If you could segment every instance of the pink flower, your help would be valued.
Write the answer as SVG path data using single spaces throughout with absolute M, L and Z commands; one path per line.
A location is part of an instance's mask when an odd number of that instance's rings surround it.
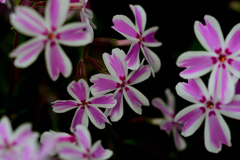
M 207 150 L 214 153 L 218 153 L 221 149 L 222 144 L 229 146 L 231 146 L 231 140 L 230 142 L 231 137 L 230 132 L 228 126 L 222 117 L 221 114 L 234 119 L 240 119 L 240 95 L 235 95 L 231 101 L 227 103 L 218 99 L 215 95 L 211 96 L 210 92 L 208 91 L 203 82 L 200 78 L 192 79 L 188 80 L 188 83 L 178 83 L 176 87 L 177 94 L 183 98 L 191 102 L 196 103 L 189 106 L 179 112 L 175 117 L 174 121 L 184 124 L 182 131 L 182 135 L 186 137 L 192 135 L 199 127 L 205 119 L 204 138 L 205 146 Z
M 67 88 L 68 93 L 76 100 L 60 100 L 53 102 L 53 111 L 57 113 L 63 113 L 72 109 L 77 108 L 77 110 L 74 116 L 71 126 L 71 130 L 74 130 L 77 124 L 82 124 L 87 127 L 88 125 L 88 117 L 89 117 L 91 121 L 97 128 L 101 129 L 105 128 L 105 122 L 110 123 L 107 118 L 98 107 L 107 108 L 113 108 L 116 104 L 116 100 L 114 99 L 112 94 L 97 96 L 89 98 L 89 93 L 90 95 L 88 84 L 82 79 L 81 78 L 78 82 L 74 81 L 69 84 Z
M 72 65 L 70 60 L 62 49 L 59 44 L 70 46 L 80 46 L 85 45 L 90 42 L 92 38 L 89 32 L 84 31 L 87 24 L 78 22 L 73 23 L 62 26 L 66 18 L 67 13 L 69 8 L 69 0 L 50 0 L 46 6 L 45 15 L 45 20 L 34 10 L 25 6 L 21 6 L 16 8 L 16 12 L 10 15 L 10 20 L 12 25 L 20 32 L 28 36 L 32 36 L 35 37 L 26 42 L 15 49 L 10 55 L 10 56 L 15 58 L 14 65 L 20 68 L 25 68 L 32 64 L 37 58 L 43 49 L 45 47 L 45 59 L 48 72 L 52 80 L 57 80 L 60 72 L 66 77 L 70 75 L 72 71 Z
M 140 65 L 139 55 L 139 51 L 141 47 L 141 49 L 150 66 L 153 76 L 155 76 L 154 73 L 158 72 L 160 68 L 161 63 L 159 57 L 151 50 L 147 47 L 157 47 L 161 46 L 161 43 L 157 41 L 154 37 L 155 34 L 158 29 L 158 27 L 153 27 L 145 31 L 146 21 L 146 14 L 144 10 L 141 6 L 137 5 L 130 5 L 130 7 L 135 17 L 136 25 L 133 24 L 129 18 L 123 15 L 117 15 L 113 17 L 113 21 L 114 25 L 113 28 L 125 37 L 130 40 L 132 40 L 132 45 L 131 43 L 130 49 L 125 59 L 126 62 L 127 60 L 127 66 L 129 69 L 136 70 L 138 69 Z
M 134 88 L 130 86 L 134 84 L 139 83 L 145 80 L 150 76 L 151 72 L 148 65 L 143 66 L 143 62 L 138 69 L 132 72 L 128 76 L 127 62 L 123 60 L 126 58 L 125 52 L 117 48 L 112 50 L 112 55 L 105 53 L 103 55 L 103 59 L 106 66 L 110 74 L 97 74 L 91 77 L 90 80 L 94 85 L 90 87 L 91 93 L 96 96 L 97 95 L 105 94 L 111 91 L 116 90 L 114 93 L 114 98 L 116 98 L 117 102 L 116 106 L 113 108 L 107 109 L 105 113 L 106 115 L 110 115 L 111 121 L 118 121 L 122 117 L 123 113 L 123 95 L 131 108 L 137 113 L 140 114 L 142 113 L 141 105 L 149 106 L 149 102 L 147 98 L 140 92 Z
M 11 157 L 17 157 L 23 153 L 26 147 L 27 146 L 31 143 L 36 143 L 37 137 L 38 139 L 38 134 L 31 131 L 31 125 L 28 123 L 27 123 L 20 125 L 13 133 L 12 128 L 9 119 L 5 116 L 1 118 L 0 123 L 0 159 L 11 159 Z
M 0 0 L 0 3 L 5 3 L 5 0 Z
M 152 101 L 152 105 L 161 111 L 164 116 L 164 119 L 161 120 L 160 127 L 161 129 L 166 131 L 169 135 L 172 130 L 176 148 L 180 151 L 184 150 L 186 147 L 186 143 L 179 133 L 179 132 L 177 131 L 182 129 L 182 125 L 176 122 L 174 122 L 175 112 L 175 98 L 173 94 L 171 93 L 170 89 L 166 89 L 165 92 L 168 102 L 168 104 L 165 104 L 163 100 L 160 98 L 154 98 Z
M 194 30 L 197 37 L 199 41 L 202 45 L 207 51 L 192 51 L 186 52 L 179 56 L 177 60 L 177 65 L 180 67 L 186 67 L 186 69 L 180 73 L 180 76 L 187 79 L 193 78 L 197 78 L 207 73 L 212 70 L 209 81 L 209 87 L 210 95 L 214 96 L 223 102 L 226 103 L 230 102 L 234 94 L 235 89 L 234 82 L 232 74 L 240 79 L 240 56 L 239 58 L 240 50 L 240 24 L 235 25 L 228 35 L 225 41 L 224 40 L 222 32 L 218 22 L 214 17 L 207 15 L 203 18 L 205 18 L 206 25 L 204 26 L 201 22 L 196 21 L 194 25 Z
M 113 154 L 111 150 L 106 149 L 106 150 L 102 147 L 101 142 L 100 140 L 94 143 L 92 147 L 91 140 L 91 139 L 89 131 L 85 127 L 81 125 L 77 125 L 76 128 L 76 130 L 74 132 L 78 145 L 75 145 L 71 143 L 62 143 L 58 145 L 59 154 L 60 158 L 67 159 L 75 160 L 79 159 L 88 160 L 104 160 L 110 158 L 112 155 Z

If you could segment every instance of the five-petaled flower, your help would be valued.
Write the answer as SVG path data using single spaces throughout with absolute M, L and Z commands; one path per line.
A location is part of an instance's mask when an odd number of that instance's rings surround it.
M 174 121 L 184 124 L 182 131 L 182 135 L 186 137 L 192 135 L 199 127 L 202 123 L 205 118 L 204 138 L 205 146 L 208 151 L 212 152 L 217 153 L 221 150 L 222 144 L 229 146 L 231 146 L 231 138 L 230 131 L 228 126 L 222 117 L 221 114 L 231 118 L 240 119 L 240 95 L 235 95 L 233 99 L 228 103 L 226 103 L 218 99 L 215 94 L 212 97 L 203 82 L 200 78 L 195 79 L 189 79 L 187 83 L 177 83 L 176 90 L 179 96 L 191 102 L 196 103 L 189 106 L 180 111 L 175 117 Z M 209 90 L 212 88 L 210 86 Z
M 165 92 L 167 98 L 168 104 L 165 104 L 163 100 L 160 98 L 154 98 L 152 101 L 152 105 L 156 108 L 160 110 L 164 116 L 164 120 L 163 118 L 160 123 L 160 127 L 161 129 L 166 131 L 169 135 L 172 130 L 176 148 L 180 151 L 184 150 L 186 147 L 186 143 L 179 133 L 179 132 L 177 131 L 182 129 L 182 125 L 176 122 L 174 122 L 175 112 L 175 98 L 170 89 L 166 89 Z
M 146 14 L 144 10 L 141 6 L 137 5 L 130 5 L 130 7 L 135 17 L 136 25 L 136 27 L 129 18 L 123 15 L 117 15 L 113 17 L 113 21 L 114 25 L 112 28 L 114 29 L 123 35 L 123 36 L 132 41 L 129 51 L 125 59 L 126 62 L 127 60 L 127 66 L 129 69 L 136 70 L 138 69 L 140 65 L 139 55 L 139 51 L 141 47 L 141 49 L 150 66 L 153 76 L 155 76 L 155 73 L 160 70 L 160 65 L 161 65 L 159 57 L 151 50 L 147 47 L 156 47 L 161 46 L 161 43 L 157 41 L 154 37 L 155 34 L 158 29 L 158 27 L 152 27 L 145 31 L 146 21 Z
M 112 55 L 105 53 L 103 55 L 103 59 L 106 66 L 110 74 L 97 74 L 91 77 L 90 81 L 94 83 L 94 85 L 90 87 L 91 93 L 94 95 L 99 95 L 107 93 L 111 91 L 116 90 L 113 97 L 117 99 L 117 103 L 115 107 L 111 109 L 111 108 L 106 110 L 105 114 L 110 115 L 111 121 L 118 121 L 122 117 L 123 113 L 123 95 L 131 108 L 137 113 L 140 114 L 142 113 L 141 105 L 149 106 L 149 102 L 147 98 L 140 92 L 134 88 L 130 86 L 134 84 L 139 83 L 145 80 L 150 76 L 151 72 L 148 65 L 143 65 L 143 62 L 138 69 L 132 72 L 128 76 L 127 62 L 123 60 L 126 58 L 125 52 L 117 48 L 112 50 Z
M 37 58 L 45 46 L 45 59 L 48 73 L 53 81 L 57 80 L 60 72 L 66 77 L 70 75 L 72 71 L 72 65 L 70 60 L 62 49 L 59 44 L 70 46 L 81 46 L 91 42 L 92 37 L 90 33 L 85 30 L 87 23 L 76 22 L 62 26 L 66 18 L 67 13 L 69 9 L 69 0 L 49 0 L 45 10 L 45 20 L 33 9 L 29 8 L 25 6 L 20 6 L 16 8 L 16 12 L 10 15 L 10 19 L 12 26 L 22 33 L 28 36 L 33 36 L 34 38 L 26 42 L 15 49 L 9 56 L 16 58 L 14 64 L 16 67 L 25 68 L 32 64 Z
M 187 79 L 193 78 L 197 78 L 207 73 L 212 70 L 210 77 L 209 82 L 210 95 L 213 95 L 220 100 L 225 103 L 230 102 L 234 94 L 235 89 L 234 82 L 232 74 L 238 78 L 240 78 L 240 56 L 239 58 L 240 50 L 240 24 L 235 25 L 228 35 L 225 42 L 218 22 L 214 17 L 208 16 L 204 16 L 206 24 L 205 27 L 201 22 L 196 21 L 194 25 L 194 30 L 197 37 L 199 41 L 207 51 L 191 51 L 181 54 L 177 60 L 177 65 L 180 67 L 186 67 L 186 69 L 180 73 L 180 76 Z
M 35 143 L 37 142 L 38 134 L 34 132 L 31 131 L 31 125 L 28 123 L 23 124 L 18 127 L 13 133 L 11 125 L 9 119 L 5 116 L 1 118 L 0 125 L 0 159 L 7 159 L 7 157 L 17 157 L 23 153 L 26 147 L 27 146 L 31 143 Z
M 113 94 L 103 95 L 93 97 L 89 98 L 89 94 L 90 94 L 88 85 L 84 79 L 80 79 L 78 82 L 74 81 L 69 84 L 67 88 L 68 93 L 76 100 L 60 100 L 53 102 L 53 111 L 58 113 L 62 113 L 70 110 L 76 108 L 78 108 L 76 112 L 72 121 L 71 128 L 71 130 L 74 130 L 77 124 L 82 124 L 87 127 L 88 127 L 88 117 L 89 117 L 91 121 L 97 128 L 101 129 L 105 128 L 105 122 L 110 123 L 107 118 L 98 107 L 107 108 L 112 108 L 116 105 L 117 101 L 113 98 Z

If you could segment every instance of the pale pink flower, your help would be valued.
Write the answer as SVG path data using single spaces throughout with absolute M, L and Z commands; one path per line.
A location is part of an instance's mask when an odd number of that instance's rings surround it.
M 110 123 L 107 118 L 98 107 L 107 108 L 113 108 L 116 104 L 117 101 L 113 98 L 113 94 L 103 95 L 93 97 L 89 98 L 90 93 L 89 91 L 89 87 L 85 80 L 81 78 L 78 82 L 74 81 L 69 84 L 67 88 L 68 93 L 76 100 L 60 100 L 53 102 L 53 111 L 59 113 L 63 113 L 75 108 L 77 108 L 77 110 L 72 121 L 71 128 L 71 130 L 74 130 L 77 124 L 82 124 L 87 127 L 88 127 L 88 117 L 89 117 L 91 121 L 97 128 L 101 129 L 105 128 L 105 122 Z
M 112 28 L 119 32 L 121 34 L 128 39 L 132 41 L 129 51 L 125 59 L 126 62 L 127 60 L 127 66 L 129 69 L 136 70 L 138 69 L 140 65 L 139 54 L 140 47 L 150 66 L 153 76 L 155 76 L 155 73 L 159 71 L 161 65 L 159 57 L 151 50 L 147 47 L 158 47 L 162 45 L 162 44 L 155 39 L 154 36 L 158 29 L 158 27 L 152 27 L 145 31 L 146 21 L 146 14 L 143 8 L 139 5 L 130 5 L 130 7 L 135 17 L 135 19 L 136 25 L 133 24 L 131 20 L 127 17 L 123 15 L 118 15 L 114 16 L 112 22 L 113 20 L 114 25 Z
M 11 157 L 17 157 L 23 153 L 26 147 L 27 146 L 31 143 L 35 143 L 37 142 L 38 134 L 34 132 L 32 132 L 31 128 L 31 124 L 27 123 L 25 123 L 21 125 L 13 132 L 12 129 L 11 124 L 8 118 L 8 117 L 5 116 L 1 118 L 0 123 L 0 159 L 11 159 Z
M 182 129 L 182 125 L 176 122 L 174 122 L 175 112 L 175 98 L 170 89 L 166 89 L 165 92 L 165 96 L 166 94 L 168 104 L 167 104 L 160 98 L 154 98 L 152 101 L 152 105 L 156 108 L 160 110 L 164 116 L 165 117 L 161 120 L 160 125 L 161 130 L 165 130 L 169 135 L 172 130 L 173 133 L 174 141 L 176 148 L 180 151 L 184 150 L 186 147 L 186 143 L 185 141 L 179 133 L 179 129 L 180 131 Z
M 74 130 L 75 137 L 78 143 L 79 144 L 75 145 L 71 143 L 62 143 L 58 145 L 59 155 L 60 158 L 72 160 L 80 160 L 78 159 L 87 160 L 105 160 L 111 157 L 113 153 L 112 152 L 111 150 L 105 149 L 102 147 L 101 142 L 100 140 L 99 140 L 92 145 L 90 134 L 86 127 L 85 127 L 81 125 L 77 125 L 76 128 L 75 132 Z
M 215 95 L 214 96 L 223 102 L 226 103 L 230 102 L 234 94 L 235 89 L 233 77 L 235 76 L 240 79 L 240 56 L 239 58 L 240 50 L 240 24 L 235 25 L 226 38 L 225 42 L 223 36 L 219 23 L 213 16 L 206 15 L 205 18 L 206 25 L 204 25 L 197 20 L 194 25 L 194 30 L 197 38 L 202 45 L 207 51 L 190 51 L 186 52 L 179 56 L 177 60 L 177 65 L 180 67 L 186 67 L 186 69 L 180 73 L 180 76 L 187 79 L 197 78 L 204 75 L 210 71 L 212 71 L 210 77 L 208 86 L 209 90 L 211 96 Z
M 5 0 L 0 0 L 0 3 L 5 3 Z
M 149 102 L 147 98 L 140 92 L 131 86 L 132 85 L 141 82 L 145 80 L 150 76 L 151 72 L 148 65 L 141 64 L 138 69 L 132 72 L 128 75 L 127 63 L 124 59 L 126 58 L 126 54 L 120 49 L 117 48 L 112 50 L 112 55 L 105 53 L 103 55 L 103 59 L 106 66 L 110 74 L 97 74 L 91 77 L 90 80 L 94 85 L 90 87 L 91 93 L 96 96 L 97 95 L 105 94 L 111 91 L 116 90 L 114 93 L 114 98 L 116 98 L 117 102 L 116 106 L 113 108 L 107 109 L 105 113 L 106 115 L 110 115 L 111 121 L 118 121 L 122 117 L 123 113 L 123 94 L 128 104 L 136 113 L 141 114 L 142 112 L 141 105 L 149 106 Z
M 207 150 L 214 153 L 218 153 L 221 149 L 223 143 L 224 144 L 231 147 L 231 138 L 230 131 L 228 126 L 222 117 L 221 114 L 234 119 L 240 119 L 240 95 L 235 95 L 231 101 L 227 103 L 218 99 L 213 93 L 213 97 L 205 86 L 203 82 L 200 78 L 195 79 L 189 79 L 187 83 L 178 83 L 176 87 L 176 92 L 177 90 L 178 95 L 194 104 L 187 107 L 180 111 L 175 117 L 174 121 L 184 124 L 182 131 L 182 135 L 186 137 L 192 135 L 199 127 L 205 119 L 204 138 L 205 146 Z
M 53 81 L 57 80 L 60 72 L 66 77 L 70 75 L 72 71 L 72 65 L 70 60 L 62 49 L 59 44 L 70 46 L 82 46 L 88 44 L 92 38 L 89 32 L 85 31 L 86 23 L 77 22 L 68 24 L 62 26 L 66 18 L 67 13 L 69 9 L 69 0 L 50 0 L 47 4 L 45 11 L 45 19 L 42 18 L 35 10 L 25 6 L 20 6 L 16 8 L 16 12 L 10 15 L 10 21 L 14 28 L 15 28 L 20 32 L 28 36 L 33 36 L 33 38 L 16 48 L 9 56 L 15 58 L 14 65 L 20 68 L 25 68 L 32 64 L 37 58 L 43 49 L 45 47 L 45 59 L 48 73 Z

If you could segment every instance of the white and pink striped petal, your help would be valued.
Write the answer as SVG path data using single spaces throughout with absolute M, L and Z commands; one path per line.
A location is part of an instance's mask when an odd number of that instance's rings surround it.
M 165 90 L 165 94 L 167 98 L 167 103 L 172 113 L 175 113 L 175 97 L 169 88 L 168 88 L 166 89 Z
M 118 85 L 116 84 L 120 82 L 118 78 L 114 76 L 106 74 L 97 74 L 93 75 L 90 79 L 90 83 L 91 82 L 95 84 L 90 87 L 90 92 L 91 90 L 92 95 L 96 96 L 97 95 L 105 94 L 117 88 Z
M 48 2 L 45 10 L 46 24 L 47 22 L 48 26 L 51 30 L 51 31 L 55 31 L 63 24 L 67 17 L 67 11 L 68 13 L 70 3 L 69 0 L 52 0 Z
M 206 87 L 203 82 L 200 78 L 195 78 L 197 79 L 189 79 L 187 84 L 183 82 L 181 83 L 179 82 L 176 87 L 176 91 L 179 96 L 187 100 L 188 101 L 195 103 L 204 103 L 208 100 L 210 100 L 210 97 Z
M 179 112 L 177 114 L 174 119 L 174 121 L 180 123 L 184 125 L 183 129 L 182 130 L 181 134 L 186 137 L 190 136 L 199 128 L 206 116 L 206 107 L 201 104 L 196 104 L 189 106 L 185 108 Z
M 225 63 L 227 68 L 227 70 L 229 70 L 233 75 L 239 79 L 240 77 L 240 57 L 235 57 L 233 58 L 228 58 L 227 63 Z
M 106 122 L 110 124 L 111 124 L 107 118 L 102 112 L 101 110 L 96 107 L 89 105 L 87 105 L 89 106 L 85 108 L 90 120 L 91 120 L 91 121 L 96 127 L 100 129 L 104 129 L 105 128 L 105 124 Z
M 206 149 L 210 152 L 217 153 L 220 151 L 221 151 L 222 145 L 223 144 L 224 144 L 230 147 L 231 145 L 231 138 L 230 131 L 228 126 L 222 117 L 217 111 L 211 110 L 208 112 L 207 113 L 205 123 L 204 136 L 204 140 Z
M 224 40 L 220 26 L 218 22 L 214 17 L 207 15 L 204 17 L 206 25 L 204 26 L 201 22 L 197 21 L 196 21 L 194 25 L 194 29 L 196 36 L 201 44 L 202 44 L 204 48 L 211 52 L 219 54 L 220 53 L 225 50 L 224 45 Z
M 73 132 L 76 128 L 76 126 L 80 124 L 81 125 L 86 126 L 84 127 L 88 127 L 89 122 L 88 117 L 88 113 L 87 115 L 86 109 L 85 109 L 81 107 L 79 107 L 76 111 L 71 124 L 70 130 Z
M 139 5 L 129 5 L 134 15 L 135 19 L 135 23 L 137 27 L 140 34 L 141 35 L 142 35 L 145 29 L 146 23 L 146 13 L 144 9 Z
M 231 54 L 235 56 L 236 56 L 240 54 L 240 42 L 239 44 L 240 38 L 240 24 L 238 24 L 234 26 L 227 36 L 225 42 L 225 47 L 226 45 L 225 53 L 227 50 L 228 55 L 232 55 Z
M 111 150 L 106 149 L 106 150 L 102 147 L 101 142 L 101 140 L 97 140 L 99 141 L 95 142 L 91 149 L 91 157 L 92 157 L 96 160 L 105 160 L 111 157 L 113 153 Z
M 126 56 L 122 49 L 121 50 L 117 48 L 116 48 L 112 50 L 112 55 L 105 53 L 103 55 L 103 59 L 106 66 L 109 72 L 112 76 L 116 76 L 117 77 L 122 81 L 124 78 L 124 81 L 128 73 L 127 67 L 126 66 L 126 62 L 124 60 Z
M 115 15 L 113 18 L 112 22 L 114 23 L 114 26 L 111 27 L 114 29 L 125 37 L 130 40 L 136 41 L 139 37 L 140 38 L 139 32 L 138 30 L 129 18 L 123 15 Z
M 226 64 L 220 64 L 220 63 L 214 67 L 209 80 L 208 87 L 210 95 L 212 96 L 215 102 L 220 101 L 224 104 L 229 103 L 232 99 L 234 95 L 235 91 L 235 85 L 233 81 L 233 79 L 230 73 L 227 69 L 225 65 Z
M 89 152 L 91 148 L 91 146 L 92 144 L 89 130 L 85 127 L 81 125 L 77 125 L 76 128 L 76 130 L 74 132 L 75 135 L 77 140 L 78 140 L 78 145 L 83 146 L 83 147 L 85 151 L 85 152 Z
M 186 147 L 187 146 L 185 141 L 179 133 L 177 128 L 175 126 L 173 129 L 173 133 L 174 141 L 176 148 L 180 151 L 184 150 Z
M 155 98 L 152 100 L 152 104 L 155 108 L 159 109 L 166 118 L 171 119 L 174 117 L 174 111 L 173 113 L 171 109 L 170 111 L 170 109 L 161 98 Z
M 4 146 L 7 143 L 12 140 L 13 137 L 12 132 L 12 127 L 9 119 L 7 118 L 9 117 L 4 116 L 1 118 L 0 125 L 0 146 Z
M 164 119 L 160 122 L 160 128 L 161 130 L 165 130 L 169 135 L 171 131 L 175 122 L 171 121 L 173 120 L 168 120 Z
M 21 68 L 25 68 L 32 64 L 34 62 L 35 62 L 41 52 L 45 46 L 46 42 L 44 37 L 36 37 L 22 44 L 10 53 L 10 57 L 16 57 L 16 59 L 14 61 L 14 65 L 17 67 Z
M 144 32 L 142 36 L 143 38 L 142 37 L 142 42 L 145 46 L 150 47 L 158 47 L 162 45 L 162 43 L 157 41 L 154 36 L 155 36 L 155 34 L 159 28 L 158 26 L 154 26 L 156 27 L 152 27 L 148 29 L 145 31 Z
M 88 103 L 92 104 L 90 105 L 92 106 L 106 108 L 112 108 L 116 105 L 117 101 L 117 100 L 113 98 L 113 94 L 108 94 L 106 95 L 96 96 L 89 99 Z
M 193 51 L 195 52 L 190 51 L 188 52 L 186 52 L 180 55 L 177 60 L 177 66 L 180 67 L 186 67 L 186 69 L 180 73 L 180 76 L 187 79 L 200 77 L 201 76 L 207 73 L 212 70 L 214 65 L 216 64 L 218 60 L 216 56 L 212 53 L 203 51 Z
M 88 85 L 84 79 L 80 79 L 78 82 L 74 81 L 73 81 L 68 85 L 67 90 L 70 95 L 76 100 L 79 102 L 88 101 L 89 96 L 90 94 L 89 90 L 89 86 Z
M 44 34 L 48 31 L 47 24 L 46 26 L 45 22 L 41 16 L 34 10 L 28 7 L 22 6 L 18 7 L 16 7 L 16 9 L 14 13 L 10 14 L 10 21 L 14 28 L 15 28 L 22 33 L 23 33 L 28 36 L 45 36 Z
M 145 60 L 143 60 L 140 66 L 137 70 L 131 72 L 127 77 L 127 81 L 129 85 L 131 85 L 139 83 L 149 78 L 151 73 L 150 68 L 148 65 L 143 65 L 144 61 Z
M 66 55 L 65 53 L 59 45 L 59 44 L 53 41 L 51 41 L 47 43 L 45 51 L 45 59 L 47 67 L 47 70 L 52 80 L 55 81 L 58 79 L 59 75 L 59 73 L 62 73 L 64 77 L 69 77 L 72 71 L 72 65 L 70 60 Z
M 59 144 L 57 147 L 58 153 L 60 158 L 64 159 L 79 160 L 77 159 L 87 160 L 87 156 L 85 152 L 84 153 L 84 149 L 78 146 L 68 143 L 62 143 L 64 144 Z
M 53 111 L 57 113 L 63 113 L 68 111 L 77 107 L 79 107 L 79 103 L 73 100 L 69 100 L 61 101 L 63 100 L 58 100 L 52 103 L 55 104 L 51 107 L 53 107 Z
M 138 114 L 142 114 L 142 110 L 141 106 L 143 105 L 145 106 L 149 106 L 149 102 L 147 98 L 140 92 L 134 88 L 130 86 L 127 86 L 123 91 L 124 96 L 128 104 L 133 110 L 134 111 Z
M 85 45 L 91 42 L 92 38 L 91 34 L 87 31 L 85 31 L 85 29 L 87 26 L 87 24 L 78 22 L 74 22 L 76 23 L 73 23 L 65 25 L 56 31 L 56 35 L 57 41 L 58 42 L 61 44 L 69 46 L 80 46 Z
M 139 54 L 140 46 L 140 42 L 138 41 L 133 41 L 131 45 L 129 50 L 125 59 L 126 62 L 127 60 L 127 68 L 131 69 L 132 70 L 137 70 L 139 68 L 140 64 Z

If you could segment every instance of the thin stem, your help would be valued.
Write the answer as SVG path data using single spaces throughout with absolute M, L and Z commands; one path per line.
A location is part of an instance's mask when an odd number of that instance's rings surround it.
M 31 6 L 32 9 L 33 7 L 33 9 L 37 7 L 42 7 L 46 6 L 47 2 L 45 1 L 41 1 Z
M 22 4 L 25 0 L 20 0 L 18 4 L 18 6 Z
M 87 54 L 87 51 L 89 44 L 88 44 L 84 47 L 83 56 L 82 58 L 85 59 Z

